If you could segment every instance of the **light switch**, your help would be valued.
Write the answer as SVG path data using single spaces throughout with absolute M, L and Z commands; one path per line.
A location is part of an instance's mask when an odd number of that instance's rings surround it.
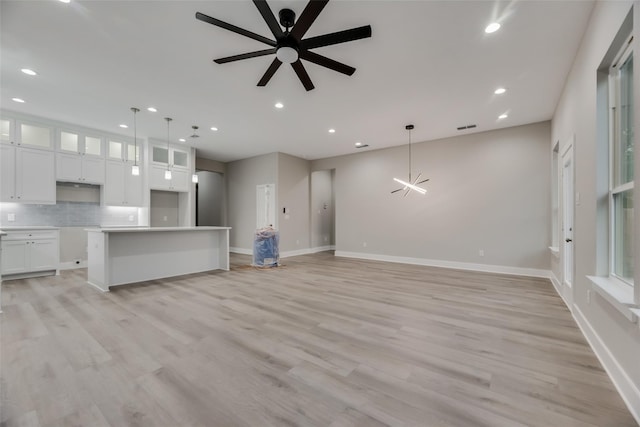
M 15 221 L 15 213 L 8 213 L 7 218 L 8 221 L 11 222 Z

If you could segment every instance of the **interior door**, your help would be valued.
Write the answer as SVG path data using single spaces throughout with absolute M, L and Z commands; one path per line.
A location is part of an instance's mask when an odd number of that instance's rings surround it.
M 262 185 L 257 185 L 256 198 L 256 205 L 257 221 L 256 225 L 257 229 L 263 228 L 271 225 L 273 228 L 277 228 L 275 213 L 275 184 L 264 184 Z
M 563 290 L 563 294 L 569 303 L 572 304 L 572 295 L 571 290 L 574 277 L 574 206 L 575 204 L 573 147 L 571 144 L 564 152 L 562 158 L 562 205 L 563 213 L 562 217 L 563 221 L 562 226 L 562 245 Z

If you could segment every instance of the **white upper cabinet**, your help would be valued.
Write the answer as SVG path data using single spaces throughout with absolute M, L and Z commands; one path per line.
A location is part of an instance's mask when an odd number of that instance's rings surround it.
M 107 160 L 119 160 L 134 163 L 140 163 L 142 156 L 142 150 L 141 143 L 136 144 L 133 142 L 129 142 L 113 138 L 108 138 L 107 143 Z
M 106 161 L 106 180 L 104 188 L 103 204 L 111 206 L 143 206 L 143 186 L 142 175 L 133 175 L 131 171 L 131 165 L 120 161 Z
M 58 130 L 56 161 L 56 177 L 57 181 L 88 183 L 95 184 L 103 184 L 105 179 L 105 165 L 103 155 L 103 138 L 96 136 L 88 135 L 69 130 Z
M 0 192 L 0 201 L 5 202 L 33 203 L 42 204 L 56 204 L 54 153 L 50 151 L 3 145 L 1 149 Z
M 104 157 L 104 148 L 103 138 L 99 136 L 80 133 L 75 131 L 67 130 L 58 130 L 58 143 L 57 147 L 58 151 L 61 151 L 96 157 Z
M 16 121 L 16 123 L 18 134 L 16 140 L 18 145 L 27 146 L 44 149 L 53 149 L 53 136 L 54 132 L 52 127 L 32 122 L 22 121 Z
M 171 168 L 175 167 L 188 169 L 189 165 L 189 152 L 187 151 L 171 147 L 167 148 L 166 146 L 152 146 L 152 153 L 151 159 L 154 164 L 166 166 L 168 164 Z
M 10 118 L 0 118 L 0 142 L 5 143 L 14 143 L 15 139 L 15 120 Z

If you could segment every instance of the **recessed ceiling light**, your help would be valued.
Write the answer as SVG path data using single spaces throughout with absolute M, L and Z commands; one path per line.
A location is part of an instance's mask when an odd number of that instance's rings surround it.
M 503 114 L 502 114 L 497 118 L 501 119 L 504 119 L 508 117 L 509 116 L 505 113 Z
M 355 146 L 358 147 L 362 145 L 362 142 L 357 142 L 356 141 Z
M 497 88 L 494 92 L 494 94 L 499 94 L 497 95 L 504 94 L 506 91 L 506 89 L 501 87 L 502 88 Z
M 499 23 L 495 22 L 493 22 L 486 27 L 485 30 L 486 33 L 493 33 L 499 30 L 501 26 Z
M 157 109 L 153 107 L 149 107 L 146 109 L 150 112 L 155 112 L 153 113 L 157 112 Z
M 25 74 L 32 76 L 38 75 L 37 74 L 34 70 L 26 68 L 21 69 L 21 71 Z
M 278 102 L 274 105 L 275 107 L 276 108 L 281 109 L 285 106 L 280 102 Z
M 128 128 L 128 125 L 124 124 L 120 124 L 119 127 L 122 128 L 126 128 L 124 129 Z
M 183 142 L 187 142 L 187 140 L 183 138 L 181 138 L 177 141 Z
M 65 3 L 69 3 L 72 1 L 70 0 L 59 0 L 60 2 Z
M 210 129 L 213 131 L 218 131 L 218 128 L 216 127 L 211 127 Z
M 329 129 L 328 132 L 331 133 L 335 133 L 336 132 L 335 129 L 331 128 L 333 129 Z
M 25 103 L 25 100 L 24 100 L 20 98 L 12 98 L 13 101 L 19 103 Z

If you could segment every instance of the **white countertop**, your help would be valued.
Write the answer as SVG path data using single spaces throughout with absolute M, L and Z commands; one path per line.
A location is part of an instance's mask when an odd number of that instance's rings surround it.
M 3 226 L 2 229 L 4 232 L 11 231 L 38 230 L 57 230 L 61 227 L 47 226 Z
M 124 227 L 102 228 L 89 228 L 85 231 L 92 232 L 115 233 L 151 232 L 161 232 L 184 231 L 201 231 L 224 230 L 230 230 L 232 227 L 206 226 L 199 226 L 197 227 Z

